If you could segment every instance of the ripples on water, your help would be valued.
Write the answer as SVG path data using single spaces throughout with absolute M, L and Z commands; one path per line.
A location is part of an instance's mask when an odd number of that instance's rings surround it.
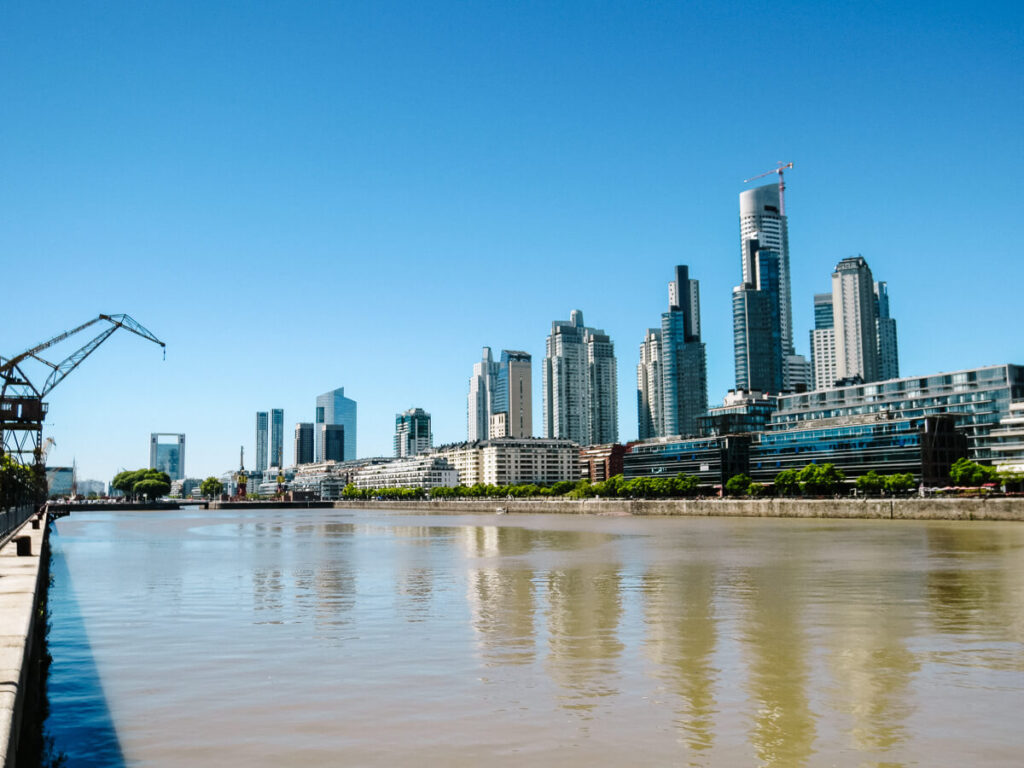
M 1024 742 L 1018 725 L 1024 678 L 1024 525 L 835 521 L 373 515 L 365 512 L 272 510 L 258 512 L 77 514 L 58 522 L 53 541 L 51 716 L 46 728 L 72 766 L 333 765 L 683 765 L 706 766 L 1019 765 Z

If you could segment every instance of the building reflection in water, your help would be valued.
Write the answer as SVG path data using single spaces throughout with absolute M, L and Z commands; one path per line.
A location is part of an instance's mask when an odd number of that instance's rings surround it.
M 812 754 L 816 731 L 816 717 L 811 709 L 808 695 L 810 646 L 803 623 L 803 612 L 807 589 L 802 573 L 793 563 L 784 548 L 772 564 L 744 570 L 735 585 L 741 604 L 740 635 L 748 670 L 746 685 L 752 711 L 749 739 L 760 765 L 787 768 L 806 765 Z
M 504 555 L 513 557 L 528 554 L 531 549 L 532 531 L 522 528 L 483 526 L 462 528 L 462 546 L 473 564 L 480 563 L 481 567 L 469 567 L 467 577 L 467 596 L 478 649 L 486 664 L 527 664 L 533 662 L 536 654 L 535 603 L 533 572 L 529 564 L 499 559 Z
M 617 681 L 619 677 L 616 662 L 624 647 L 618 635 L 619 622 L 622 615 L 621 577 L 619 562 L 589 556 L 579 564 L 548 570 L 545 582 L 548 604 L 547 616 L 549 647 L 547 662 L 549 674 L 564 690 L 561 700 L 562 706 L 588 716 L 603 698 L 618 694 Z M 579 531 L 581 546 L 589 548 L 605 543 L 605 536 Z
M 719 671 L 712 662 L 718 636 L 714 609 L 715 571 L 712 565 L 705 563 L 692 563 L 650 570 L 643 578 L 646 598 L 647 655 L 657 665 L 656 673 L 678 700 L 675 722 L 681 733 L 681 740 L 693 753 L 691 764 L 702 754 L 713 747 L 716 709 L 715 692 Z

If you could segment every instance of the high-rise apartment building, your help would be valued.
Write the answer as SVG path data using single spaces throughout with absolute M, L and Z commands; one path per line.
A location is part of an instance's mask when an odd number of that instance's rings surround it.
M 813 385 L 815 389 L 823 389 L 833 386 L 836 380 L 835 344 L 832 293 L 814 294 L 814 311 L 815 327 L 810 333 L 813 375 Z
M 782 356 L 794 354 L 791 300 L 790 261 L 788 245 L 788 218 L 782 214 L 779 187 L 773 184 L 742 191 L 739 196 L 741 241 L 742 283 L 758 287 L 758 281 L 756 272 L 757 262 L 749 257 L 750 251 L 746 241 L 753 239 L 757 241 L 759 248 L 776 254 L 778 259 L 778 317 Z M 790 381 L 782 383 L 785 389 L 791 389 Z
M 584 327 L 582 311 L 573 310 L 569 321 L 554 321 L 546 343 L 546 354 L 542 373 L 543 385 L 543 414 L 546 437 L 570 440 L 581 445 L 618 442 L 616 362 L 613 343 L 603 330 Z
M 755 236 L 743 241 L 743 274 L 751 276 L 753 282 L 744 282 L 733 289 L 734 356 L 736 389 L 777 394 L 782 391 L 784 382 L 785 358 L 782 344 L 781 323 L 780 257 L 777 252 L 762 247 Z
M 832 277 L 833 316 L 836 356 L 836 379 L 843 381 L 859 378 L 865 382 L 878 381 L 880 372 L 875 304 L 874 282 L 871 271 L 863 256 L 845 258 L 838 263 Z
M 283 455 L 284 437 L 284 413 L 283 409 L 271 409 L 270 414 L 270 465 L 274 467 L 284 467 Z
M 357 426 L 357 402 L 344 396 L 344 388 L 341 387 L 316 397 L 315 434 L 316 438 L 315 459 L 318 463 L 330 459 L 325 453 L 323 439 L 325 432 L 320 425 L 342 425 L 344 429 L 344 455 L 346 460 L 354 460 L 357 456 L 357 442 L 356 438 Z
M 896 321 L 890 314 L 889 300 L 887 282 L 874 282 L 875 302 L 880 373 L 880 380 L 886 380 L 899 378 L 898 346 L 897 340 Z
M 150 468 L 167 473 L 172 481 L 185 479 L 185 435 L 178 433 L 151 433 L 150 452 Z
M 663 433 L 664 418 L 663 411 L 661 354 L 661 329 L 648 328 L 644 340 L 640 346 L 640 361 L 637 368 L 638 435 L 640 440 L 652 439 Z
M 396 423 L 394 441 L 394 456 L 400 458 L 411 457 L 428 451 L 432 446 L 431 419 L 430 414 L 421 408 L 413 408 L 396 415 Z
M 687 265 L 675 266 L 675 279 L 669 284 L 670 310 L 662 315 L 662 384 L 664 435 L 696 435 L 698 428 L 697 419 L 707 411 L 707 389 L 706 350 L 700 334 L 699 281 L 689 279 Z
M 512 350 L 502 350 L 499 362 L 494 361 L 490 347 L 484 347 L 481 361 L 473 365 L 467 401 L 467 440 L 471 442 L 497 437 L 532 437 L 532 358 L 527 352 Z
M 297 423 L 295 426 L 295 457 L 294 461 L 296 466 L 314 463 L 314 427 L 312 423 Z
M 258 472 L 264 472 L 268 467 L 269 420 L 269 413 L 260 411 L 256 415 L 256 439 L 255 462 L 255 470 Z

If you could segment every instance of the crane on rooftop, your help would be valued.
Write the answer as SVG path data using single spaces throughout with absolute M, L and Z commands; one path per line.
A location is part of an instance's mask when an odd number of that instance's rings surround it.
M 40 470 L 51 441 L 44 443 L 42 436 L 42 425 L 49 406 L 42 400 L 108 338 L 121 327 L 166 349 L 166 345 L 149 331 L 126 314 L 101 315 L 38 344 L 11 358 L 0 357 L 0 457 L 6 453 L 16 457 L 21 463 L 28 464 L 27 456 Z M 41 355 L 44 351 L 98 323 L 109 323 L 99 334 L 59 362 L 52 362 Z M 49 369 L 44 380 L 39 382 L 40 375 L 30 377 L 27 372 L 30 363 L 39 363 Z
M 784 171 L 787 169 L 792 169 L 794 166 L 793 162 L 783 163 L 780 160 L 777 164 L 778 167 L 744 180 L 743 183 L 748 183 L 772 174 L 778 174 L 778 178 L 780 207 L 780 215 L 785 215 L 784 194 L 785 187 L 784 182 Z

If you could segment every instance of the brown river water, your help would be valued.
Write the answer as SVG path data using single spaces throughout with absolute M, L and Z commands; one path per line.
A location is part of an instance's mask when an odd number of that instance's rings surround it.
M 53 537 L 51 736 L 71 766 L 1024 766 L 1024 524 L 1015 523 L 395 514 L 339 510 L 262 511 L 77 513 L 58 522 Z

